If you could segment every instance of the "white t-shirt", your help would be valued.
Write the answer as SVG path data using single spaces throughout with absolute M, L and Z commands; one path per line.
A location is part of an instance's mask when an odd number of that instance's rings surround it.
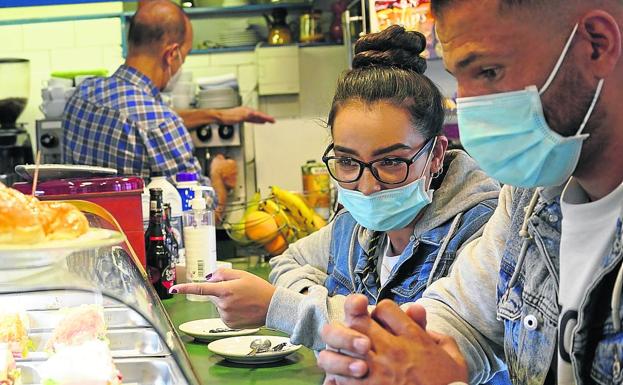
M 623 207 L 623 184 L 608 195 L 598 201 L 590 202 L 588 196 L 575 179 L 571 178 L 563 192 L 561 202 L 562 216 L 560 254 L 560 270 L 559 303 L 562 309 L 559 321 L 559 335 L 564 336 L 564 344 L 560 344 L 558 354 L 558 385 L 564 385 L 575 384 L 572 366 L 568 359 L 574 328 L 577 322 L 577 311 L 583 298 L 591 283 L 602 259 L 612 246 L 616 223 Z
M 389 239 L 387 239 L 385 250 L 383 255 L 381 264 L 380 281 L 381 286 L 384 286 L 390 276 L 393 269 L 399 260 L 401 255 L 392 255 L 391 251 L 391 243 Z

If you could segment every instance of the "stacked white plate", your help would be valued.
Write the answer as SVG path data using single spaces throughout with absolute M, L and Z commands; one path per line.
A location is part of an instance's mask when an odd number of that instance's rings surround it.
M 226 87 L 224 88 L 213 88 L 205 90 L 200 90 L 198 95 L 197 104 L 199 108 L 228 108 L 235 107 L 240 105 L 240 97 L 236 90 L 230 87 Z
M 257 44 L 259 40 L 257 35 L 254 30 L 245 30 L 239 31 L 224 31 L 219 34 L 218 43 L 226 47 L 252 46 Z

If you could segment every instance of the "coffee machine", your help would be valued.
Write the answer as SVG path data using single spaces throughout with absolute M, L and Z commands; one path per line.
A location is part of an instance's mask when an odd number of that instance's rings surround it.
M 25 108 L 28 101 L 30 89 L 30 63 L 28 59 L 12 58 L 0 58 L 0 160 L 0 182 L 10 186 L 20 179 L 15 172 L 15 166 L 20 164 L 33 163 L 33 151 L 30 137 L 23 124 L 17 123 L 19 117 Z
M 209 168 L 210 158 L 216 155 L 221 154 L 236 161 L 238 170 L 237 184 L 228 198 L 228 206 L 243 206 L 247 199 L 255 190 L 255 167 L 253 153 L 253 141 L 252 130 L 242 124 L 227 125 L 215 123 L 198 128 L 190 133 L 195 147 L 195 153 L 206 173 Z M 242 103 L 236 87 L 205 88 L 200 90 L 197 96 L 197 107 L 220 109 L 236 107 Z

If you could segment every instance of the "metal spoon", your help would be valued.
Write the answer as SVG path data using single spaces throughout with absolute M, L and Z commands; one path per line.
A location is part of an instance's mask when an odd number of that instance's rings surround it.
M 250 345 L 251 351 L 246 355 L 251 356 L 255 356 L 258 352 L 262 351 L 266 351 L 270 348 L 272 344 L 270 340 L 266 339 L 258 339 L 260 338 L 253 340 Z
M 274 352 L 279 352 L 285 349 L 288 345 L 288 344 L 286 341 L 275 346 L 270 350 Z

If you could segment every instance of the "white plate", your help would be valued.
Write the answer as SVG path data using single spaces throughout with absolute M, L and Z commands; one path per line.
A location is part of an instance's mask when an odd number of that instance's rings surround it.
M 78 165 L 48 164 L 41 164 L 39 167 L 39 181 L 56 179 L 71 178 L 87 178 L 107 176 L 113 176 L 117 175 L 117 170 L 112 168 Z M 32 181 L 35 170 L 35 165 L 19 165 L 14 168 L 16 173 L 27 181 Z
M 211 341 L 223 338 L 237 336 L 243 336 L 259 332 L 259 328 L 249 329 L 244 329 L 236 331 L 217 333 L 210 333 L 210 330 L 221 328 L 228 328 L 226 324 L 219 318 L 215 318 L 211 319 L 203 319 L 187 322 L 180 325 L 179 329 L 186 334 L 200 341 Z
M 61 240 L 47 241 L 34 244 L 0 244 L 0 271 L 5 270 L 11 270 L 35 268 L 52 265 L 62 260 L 70 254 L 77 251 L 111 246 L 119 244 L 125 240 L 125 236 L 121 232 L 98 228 L 90 228 L 88 232 L 77 238 L 70 240 Z M 2 280 L 2 274 L 0 274 L 0 280 Z
M 288 345 L 284 350 L 276 352 L 271 351 L 250 356 L 247 354 L 251 351 L 250 346 L 252 341 L 259 338 L 264 339 L 269 339 L 271 342 L 271 348 L 281 343 L 290 343 L 289 337 L 269 336 L 265 336 L 253 335 L 255 336 L 234 337 L 218 340 L 213 342 L 208 345 L 208 349 L 214 353 L 219 355 L 232 362 L 246 364 L 261 364 L 279 361 L 301 348 L 301 345 Z

